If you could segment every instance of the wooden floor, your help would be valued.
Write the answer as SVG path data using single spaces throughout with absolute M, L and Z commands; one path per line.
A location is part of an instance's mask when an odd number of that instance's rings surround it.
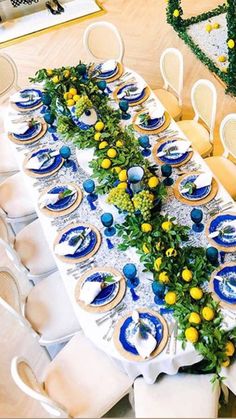
M 103 0 L 102 3 L 107 11 L 107 14 L 99 18 L 99 20 L 107 20 L 115 24 L 119 29 L 124 39 L 125 45 L 125 57 L 124 61 L 127 66 L 134 69 L 142 75 L 152 88 L 156 88 L 162 85 L 159 68 L 159 58 L 162 51 L 168 47 L 177 47 L 182 51 L 184 58 L 184 90 L 183 94 L 184 110 L 184 119 L 189 118 L 193 115 L 190 103 L 190 90 L 193 83 L 200 78 L 206 78 L 212 81 L 216 86 L 218 95 L 217 120 L 215 135 L 215 153 L 219 154 L 223 151 L 218 138 L 218 127 L 223 117 L 227 114 L 236 111 L 236 99 L 224 94 L 224 88 L 207 69 L 193 54 L 190 50 L 178 37 L 172 28 L 166 24 L 165 15 L 165 8 L 166 2 L 162 0 Z M 82 35 L 85 28 L 94 18 L 87 21 L 80 22 L 37 36 L 4 49 L 16 62 L 19 69 L 19 84 L 23 86 L 27 84 L 27 78 L 40 68 L 51 68 L 63 65 L 73 65 L 78 63 L 79 59 L 84 60 L 88 59 L 82 45 Z M 219 4 L 220 0 L 205 0 L 197 1 L 181 0 L 184 8 L 186 17 L 214 8 Z M 233 396 L 227 409 L 222 411 L 221 415 L 225 417 L 236 417 L 236 400 Z

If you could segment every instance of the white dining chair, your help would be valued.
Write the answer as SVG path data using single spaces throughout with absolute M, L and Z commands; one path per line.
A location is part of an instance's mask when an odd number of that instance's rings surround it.
M 124 43 L 122 38 L 116 26 L 109 22 L 105 21 L 101 21 L 90 24 L 87 28 L 84 33 L 83 39 L 83 43 L 86 50 L 89 54 L 93 60 L 97 60 L 104 61 L 108 59 L 113 59 L 119 62 L 123 62 L 124 50 Z
M 217 94 L 215 86 L 209 80 L 201 79 L 194 84 L 191 91 L 191 101 L 195 115 L 192 120 L 182 120 L 176 123 L 190 141 L 192 142 L 193 146 L 199 153 L 202 157 L 206 157 L 210 155 L 212 151 L 213 145 L 214 131 L 216 114 Z M 198 121 L 200 120 L 204 122 L 205 126 Z
M 160 59 L 160 69 L 162 77 L 164 81 L 164 85 L 162 89 L 154 89 L 154 92 L 158 99 L 160 100 L 164 107 L 175 121 L 179 120 L 182 114 L 182 101 L 183 79 L 183 56 L 179 49 L 173 48 L 167 48 L 162 52 Z M 171 89 L 175 94 L 168 90 Z
M 134 383 L 134 394 L 135 418 L 216 418 L 219 405 L 220 388 L 217 383 L 214 388 L 210 380 L 213 376 L 209 374 L 204 375 L 180 373 L 172 376 L 163 375 L 152 385 L 146 384 L 143 378 L 137 378 Z
M 55 416 L 60 417 L 65 414 L 69 417 L 80 418 L 100 418 L 106 413 L 121 399 L 130 392 L 132 385 L 132 380 L 125 374 L 119 370 L 108 356 L 98 349 L 84 336 L 81 331 L 70 340 L 49 365 L 44 373 L 44 383 L 39 383 L 26 360 L 19 358 L 12 359 L 11 371 L 12 377 L 19 388 L 31 397 L 39 401 L 44 408 L 51 414 L 53 408 Z
M 1 155 L 0 164 L 0 176 L 5 178 L 19 171 L 19 167 L 15 158 L 14 154 L 15 154 L 14 150 L 11 146 L 10 141 L 7 137 L 7 134 L 1 132 L 0 137 L 0 157 Z
M 213 156 L 205 159 L 205 161 L 208 165 L 213 173 L 218 179 L 229 193 L 234 200 L 236 200 L 236 113 L 232 114 L 228 114 L 222 121 L 220 127 L 220 137 L 224 148 L 224 152 L 222 156 Z
M 18 90 L 21 88 L 18 85 L 18 74 L 17 67 L 14 61 L 9 55 L 5 53 L 1 53 L 0 56 L 0 97 L 3 97 L 13 89 Z
M 29 287 L 23 294 L 18 277 L 18 271 L 21 282 L 24 274 L 19 264 L 17 269 L 17 260 L 13 261 L 16 274 L 14 274 L 12 270 L 7 267 L 0 267 L 0 305 L 14 315 L 20 323 L 30 328 L 34 335 L 37 334 L 40 344 L 44 346 L 66 342 L 76 333 L 81 329 L 78 321 L 73 311 L 73 307 L 69 300 L 62 280 L 58 272 L 55 273 L 44 279 L 33 287 Z

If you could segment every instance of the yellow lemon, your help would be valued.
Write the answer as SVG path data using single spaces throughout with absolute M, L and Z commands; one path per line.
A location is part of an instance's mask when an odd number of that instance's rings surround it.
M 226 56 L 222 55 L 218 57 L 218 61 L 224 63 L 222 62 L 226 62 Z
M 101 131 L 104 129 L 104 123 L 102 121 L 98 121 L 95 125 L 95 130 L 100 132 Z
M 174 18 L 175 17 L 179 17 L 179 13 L 180 14 L 178 9 L 175 9 L 173 13 Z
M 51 69 L 47 69 L 46 72 L 48 76 L 52 76 L 53 74 L 53 70 Z
M 128 185 L 127 184 L 126 182 L 122 182 L 118 184 L 117 188 L 120 189 L 126 189 Z
M 190 323 L 196 324 L 200 324 L 201 322 L 201 318 L 199 314 L 195 312 L 191 312 L 193 313 L 190 313 L 189 319 L 188 319 Z
M 220 24 L 217 22 L 215 22 L 212 26 L 213 29 L 219 29 L 220 28 Z
M 102 133 L 98 132 L 96 133 L 95 133 L 94 137 L 95 141 L 100 141 L 101 134 Z
M 212 26 L 209 22 L 207 25 L 206 23 L 205 29 L 209 34 L 212 30 Z
M 142 232 L 147 233 L 152 231 L 152 225 L 148 223 L 143 223 L 141 226 L 141 228 Z
M 116 146 L 119 148 L 121 148 L 123 145 L 124 144 L 123 141 L 119 140 L 116 141 Z
M 221 364 L 223 368 L 224 367 L 227 368 L 230 364 L 230 358 L 228 357 L 226 358 L 225 359 Z
M 77 95 L 77 89 L 75 88 L 70 88 L 69 90 L 69 94 L 70 92 L 73 96 L 76 95 Z
M 207 306 L 202 309 L 202 316 L 205 320 L 210 321 L 214 319 L 215 315 L 215 313 L 213 309 L 209 307 L 208 308 Z
M 107 151 L 107 156 L 110 158 L 115 158 L 117 155 L 117 151 L 115 149 L 111 148 Z
M 197 287 L 192 287 L 190 290 L 190 294 L 192 298 L 196 300 L 200 300 L 201 299 L 203 295 L 203 290 L 202 292 L 201 288 Z
M 75 103 L 73 99 L 68 99 L 67 102 L 67 106 L 70 106 L 68 107 L 75 105 Z
M 160 282 L 166 284 L 170 282 L 167 272 L 164 271 L 160 273 L 158 277 Z
M 186 269 L 183 270 L 181 276 L 182 274 L 182 279 L 187 282 L 190 282 L 192 280 L 193 276 L 192 271 L 186 268 Z
M 112 172 L 114 172 L 118 174 L 121 172 L 121 168 L 119 166 L 115 166 L 112 170 Z
M 145 243 L 144 243 L 142 247 L 142 249 L 145 254 L 149 254 L 150 252 L 150 251 Z
M 107 159 L 104 159 L 101 163 L 101 167 L 104 169 L 109 169 L 112 163 L 111 160 Z
M 198 333 L 197 329 L 191 326 L 192 327 L 187 328 L 185 331 L 185 336 L 188 341 L 192 343 L 196 343 L 197 342 L 199 337 L 199 333 Z
M 233 49 L 235 45 L 235 41 L 233 39 L 229 39 L 227 43 L 228 47 L 231 49 Z
M 53 83 L 55 84 L 59 83 L 60 79 L 59 80 L 59 76 L 55 75 L 52 79 Z
M 73 99 L 76 103 L 80 98 L 81 97 L 77 94 L 73 96 Z
M 70 71 L 68 70 L 64 70 L 63 74 L 65 78 L 69 78 L 70 76 Z
M 127 170 L 124 169 L 120 171 L 119 176 L 119 180 L 122 181 L 127 181 L 128 177 L 127 176 Z
M 99 149 L 103 149 L 107 147 L 108 145 L 109 144 L 105 141 L 102 141 L 99 145 Z
M 68 100 L 69 99 L 68 94 L 70 93 L 67 92 L 63 94 L 63 98 L 66 100 Z
M 148 182 L 148 186 L 151 188 L 156 188 L 158 186 L 159 182 L 159 181 L 158 177 L 154 176 L 153 176 L 149 178 Z
M 174 248 L 170 248 L 166 250 L 166 256 L 169 257 L 173 257 L 177 256 L 177 252 Z
M 235 347 L 233 343 L 230 341 L 229 340 L 226 344 L 225 352 L 228 357 L 229 357 L 233 356 L 235 351 Z
M 168 232 L 172 227 L 172 222 L 170 221 L 164 221 L 161 226 L 164 231 Z
M 160 269 L 160 267 L 162 263 L 162 259 L 163 258 L 159 257 L 154 261 L 154 269 L 157 271 L 161 270 Z
M 176 293 L 172 291 L 170 291 L 165 295 L 165 299 L 164 297 L 166 303 L 170 305 L 172 305 L 176 303 L 177 297 Z

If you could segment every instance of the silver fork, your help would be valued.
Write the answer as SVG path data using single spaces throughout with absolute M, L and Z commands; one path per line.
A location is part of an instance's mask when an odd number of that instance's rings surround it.
M 115 315 L 115 318 L 113 318 L 111 323 L 107 331 L 103 337 L 104 340 L 110 341 L 112 337 L 113 333 L 113 330 L 117 321 L 117 317 Z
M 222 212 L 227 210 L 233 207 L 235 205 L 231 202 L 225 204 L 220 207 L 221 206 L 216 207 L 212 210 L 208 211 L 208 215 L 212 216 L 211 217 L 222 211 Z
M 126 308 L 126 304 L 124 303 L 119 306 L 113 309 L 113 311 L 105 314 L 102 318 L 101 316 L 100 318 L 95 320 L 96 324 L 99 326 L 104 322 L 108 320 L 113 318 L 115 315 L 120 313 Z

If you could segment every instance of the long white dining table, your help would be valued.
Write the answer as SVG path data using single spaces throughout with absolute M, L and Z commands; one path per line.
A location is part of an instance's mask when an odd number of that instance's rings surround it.
M 54 256 L 59 271 L 58 280 L 64 283 L 65 291 L 68 295 L 76 315 L 85 334 L 94 344 L 108 355 L 133 379 L 142 374 L 147 383 L 153 383 L 160 373 L 175 374 L 183 366 L 193 365 L 201 361 L 202 357 L 190 342 L 183 350 L 181 341 L 177 341 L 176 351 L 171 344 L 170 354 L 165 349 L 157 356 L 152 359 L 136 362 L 125 359 L 117 350 L 112 339 L 108 341 L 103 338 L 110 324 L 111 320 L 98 326 L 96 320 L 105 314 L 92 313 L 80 307 L 75 298 L 75 288 L 81 274 L 80 269 L 80 264 L 71 264 L 61 261 L 53 252 L 54 241 L 59 231 L 72 222 L 83 221 L 95 225 L 103 234 L 103 227 L 99 217 L 104 211 L 112 212 L 116 221 L 121 221 L 121 217 L 113 206 L 108 205 L 104 196 L 100 196 L 96 202 L 96 211 L 90 210 L 87 200 L 83 199 L 81 205 L 70 215 L 56 218 L 48 217 L 42 213 L 38 206 L 39 196 L 47 186 L 73 181 L 82 187 L 83 181 L 91 177 L 91 171 L 89 163 L 93 157 L 93 149 L 80 150 L 76 148 L 72 141 L 67 142 L 72 152 L 71 159 L 78 163 L 77 171 L 73 172 L 70 168 L 63 167 L 58 173 L 50 177 L 42 179 L 37 179 L 27 176 L 22 167 L 25 157 L 29 151 L 46 145 L 58 149 L 64 144 L 63 140 L 55 141 L 48 131 L 36 146 L 27 146 L 13 145 L 16 150 L 16 157 L 23 175 L 26 187 L 30 191 L 35 208 L 49 246 Z M 138 301 L 134 302 L 130 291 L 128 287 L 123 300 L 127 307 L 118 315 L 122 316 L 136 307 L 146 307 L 159 311 L 162 307 L 155 304 L 152 288 L 152 274 L 143 272 L 144 267 L 140 261 L 135 249 L 129 249 L 123 252 L 116 248 L 120 240 L 117 236 L 113 239 L 114 249 L 108 249 L 106 240 L 102 240 L 101 246 L 94 258 L 95 266 L 110 266 L 121 272 L 124 265 L 129 262 L 136 263 L 141 284 L 134 290 L 140 297 Z M 179 202 L 174 196 L 172 187 L 169 187 L 167 197 L 162 205 L 162 212 L 176 217 L 177 222 L 191 227 L 190 213 L 192 208 Z M 192 232 L 189 244 L 207 247 L 209 243 L 204 231 L 199 234 Z M 195 150 L 192 160 L 201 171 L 208 172 L 209 168 L 199 154 Z M 236 325 L 236 315 L 228 310 L 223 310 L 225 327 L 232 327 L 232 324 Z M 236 205 L 220 183 L 217 196 L 222 198 L 224 202 L 233 202 L 232 212 L 236 209 Z M 129 75 L 127 79 L 132 78 L 144 83 L 142 77 L 135 72 L 126 68 L 125 70 Z M 177 124 L 172 120 L 169 128 L 178 132 L 180 138 L 186 138 L 180 130 Z M 163 106 L 152 91 L 150 98 L 159 107 Z M 157 135 L 149 135 L 152 147 L 161 136 Z M 204 213 L 204 225 L 209 217 L 206 206 L 201 206 Z M 109 83 L 109 88 L 113 91 L 120 80 Z M 173 169 L 173 178 L 178 179 L 178 170 Z M 227 253 L 225 261 L 231 260 L 232 255 Z M 133 116 L 135 112 L 135 107 L 128 110 Z M 115 102 L 111 101 L 112 106 L 117 107 Z M 187 171 L 189 163 L 183 166 Z M 131 120 L 122 122 L 128 125 Z M 32 114 L 36 115 L 41 111 L 36 111 Z M 154 161 L 151 155 L 149 160 Z

